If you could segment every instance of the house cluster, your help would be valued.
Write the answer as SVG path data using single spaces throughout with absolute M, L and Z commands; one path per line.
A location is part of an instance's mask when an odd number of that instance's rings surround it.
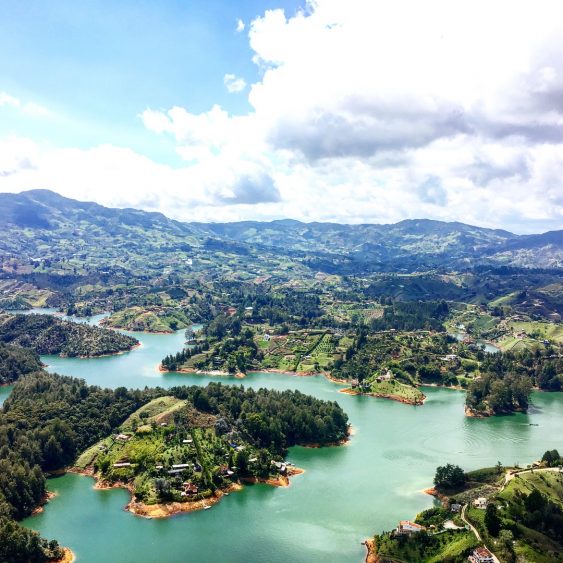
M 400 521 L 398 526 L 395 530 L 395 535 L 410 535 L 424 531 L 426 531 L 426 527 L 423 526 L 408 520 L 403 520 L 405 521 Z
M 494 559 L 492 554 L 487 548 L 483 547 L 478 547 L 480 548 L 476 548 L 468 558 L 468 561 L 472 563 L 493 563 Z

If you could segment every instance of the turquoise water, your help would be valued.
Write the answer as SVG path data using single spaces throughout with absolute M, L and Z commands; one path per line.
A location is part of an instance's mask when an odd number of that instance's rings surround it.
M 5 386 L 0 386 L 0 406 L 2 405 L 11 392 L 13 385 L 9 385 Z
M 420 492 L 431 485 L 436 466 L 448 462 L 456 463 L 468 470 L 497 463 L 529 463 L 549 448 L 563 448 L 563 394 L 534 393 L 530 413 L 481 420 L 465 418 L 463 410 L 464 392 L 434 388 L 423 389 L 429 398 L 423 407 L 414 407 L 382 399 L 339 394 L 340 387 L 319 376 L 299 377 L 281 374 L 252 374 L 243 380 L 190 374 L 161 374 L 156 369 L 162 356 L 181 349 L 184 331 L 171 335 L 135 334 L 143 346 L 121 356 L 93 359 L 42 358 L 53 372 L 84 377 L 89 383 L 112 387 L 168 386 L 183 384 L 204 385 L 211 381 L 279 389 L 297 389 L 322 399 L 337 400 L 349 416 L 355 433 L 347 446 L 320 449 L 292 448 L 288 458 L 307 472 L 292 479 L 290 488 L 275 488 L 264 485 L 247 486 L 243 491 L 232 494 L 210 510 L 176 516 L 166 520 L 148 520 L 135 517 L 123 510 L 129 495 L 124 490 L 95 491 L 92 478 L 69 474 L 49 481 L 49 488 L 58 493 L 42 514 L 26 519 L 25 524 L 73 549 L 80 562 L 108 561 L 123 562 L 249 562 L 361 562 L 365 554 L 361 541 L 375 532 L 394 527 L 399 519 L 413 517 L 417 512 L 432 505 L 432 498 Z

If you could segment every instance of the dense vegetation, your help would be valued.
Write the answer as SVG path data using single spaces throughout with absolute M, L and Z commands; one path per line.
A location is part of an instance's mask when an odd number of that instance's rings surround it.
M 56 548 L 56 544 L 46 544 L 35 535 L 20 529 L 11 519 L 20 519 L 30 514 L 45 496 L 45 473 L 72 464 L 78 454 L 109 435 L 144 405 L 166 393 L 160 389 L 146 389 L 142 391 L 129 391 L 124 388 L 110 390 L 86 385 L 82 380 L 39 372 L 27 375 L 17 382 L 0 415 L 0 529 L 12 555 L 6 555 L 6 561 L 16 560 L 25 537 L 29 560 L 43 561 Z M 258 391 L 212 384 L 203 389 L 197 386 L 172 388 L 168 393 L 190 408 L 175 412 L 174 422 L 182 432 L 194 432 L 189 413 L 197 412 L 211 417 L 218 424 L 213 427 L 213 435 L 237 437 L 250 448 L 244 454 L 237 451 L 233 456 L 242 472 L 249 468 L 248 454 L 254 450 L 263 463 L 254 466 L 262 472 L 275 456 L 282 456 L 289 446 L 311 442 L 325 444 L 340 440 L 347 435 L 347 417 L 336 403 L 329 403 L 292 391 L 279 392 L 262 389 Z M 32 559 L 37 548 L 43 554 L 43 559 Z M 231 451 L 232 447 L 226 438 L 222 442 Z M 206 476 L 211 485 L 214 478 Z
M 0 415 L 0 533 L 1 545 L 4 550 L 2 561 L 42 561 L 58 555 L 56 543 L 46 543 L 34 533 L 22 529 L 12 520 L 26 517 L 42 502 L 46 492 L 44 472 L 60 468 L 71 463 L 78 452 L 109 432 L 123 421 L 129 414 L 158 393 L 158 391 L 130 392 L 122 388 L 112 391 L 88 386 L 81 380 L 39 372 L 25 376 L 17 382 Z
M 410 301 L 392 301 L 391 306 L 385 308 L 383 316 L 370 321 L 370 328 L 375 331 L 379 331 L 392 329 L 405 331 L 420 330 L 443 330 L 443 323 L 447 316 L 449 311 L 449 307 L 445 301 L 436 302 L 430 301 L 426 302 Z
M 323 401 L 296 391 L 278 391 L 266 389 L 256 390 L 218 384 L 209 384 L 206 388 L 196 387 L 183 387 L 171 389 L 172 394 L 178 398 L 190 400 L 198 410 L 225 417 L 241 426 L 258 446 L 269 448 L 278 453 L 284 453 L 286 448 L 298 444 L 316 443 L 323 444 L 337 442 L 347 436 L 348 418 L 336 402 Z
M 444 466 L 439 466 L 436 471 L 434 482 L 435 486 L 442 489 L 453 489 L 458 488 L 464 485 L 467 479 L 467 478 L 463 470 L 458 466 L 451 464 L 447 464 Z
M 74 322 L 63 320 L 51 315 L 44 315 L 32 314 L 30 315 L 20 315 L 0 317 L 0 342 L 12 344 L 31 349 L 40 354 L 59 354 L 63 356 L 78 356 L 82 357 L 112 354 L 129 350 L 139 343 L 136 339 L 111 330 Z
M 549 346 L 544 350 L 538 349 L 534 351 L 528 350 L 517 352 L 505 352 L 501 354 L 488 355 L 483 359 L 482 370 L 498 375 L 506 373 L 525 376 L 543 390 L 556 391 L 563 389 L 563 356 L 558 348 Z
M 226 489 L 237 479 L 255 478 L 275 480 L 281 473 L 284 477 L 288 471 L 282 459 L 289 446 L 314 442 L 320 445 L 339 441 L 347 436 L 347 417 L 336 403 L 328 403 L 291 391 L 279 392 L 263 389 L 257 391 L 211 383 L 207 388 L 196 387 L 171 389 L 171 395 L 156 399 L 130 417 L 119 429 L 120 435 L 109 436 L 81 456 L 77 462 L 80 467 L 95 467 L 100 478 L 105 482 L 133 482 L 136 500 L 149 504 L 172 501 L 199 500 L 214 496 L 217 490 Z
M 30 350 L 22 348 L 18 346 L 7 345 L 0 342 L 0 385 L 5 384 L 12 383 L 16 381 L 23 375 L 41 370 L 42 366 L 41 362 L 37 354 Z
M 480 415 L 503 414 L 519 411 L 527 411 L 532 388 L 532 384 L 529 378 L 523 375 L 505 374 L 486 373 L 479 378 L 472 381 L 469 386 L 466 399 L 467 408 L 472 413 Z

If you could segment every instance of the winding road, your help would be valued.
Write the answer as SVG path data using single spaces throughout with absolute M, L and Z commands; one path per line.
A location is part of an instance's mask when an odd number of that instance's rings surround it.
M 488 550 L 490 551 L 493 558 L 494 563 L 500 563 L 499 559 L 496 556 L 484 543 L 478 531 L 470 522 L 466 517 L 465 512 L 468 505 L 464 505 L 461 512 L 461 517 L 463 521 L 464 521 L 474 534 L 479 542 L 483 543 Z

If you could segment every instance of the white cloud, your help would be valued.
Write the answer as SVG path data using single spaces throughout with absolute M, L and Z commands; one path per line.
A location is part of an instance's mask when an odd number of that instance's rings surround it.
M 239 18 L 236 22 L 236 32 L 240 33 L 240 32 L 244 31 L 245 27 L 245 23 Z
M 563 227 L 563 42 L 563 7 L 558 1 L 540 0 L 536 3 L 475 0 L 455 3 L 443 0 L 382 2 L 367 0 L 316 0 L 289 18 L 282 10 L 271 10 L 249 24 L 249 41 L 262 77 L 250 87 L 248 98 L 253 110 L 244 115 L 232 115 L 216 104 L 201 114 L 177 106 L 165 111 L 148 109 L 140 115 L 145 126 L 156 134 L 171 135 L 187 165 L 180 169 L 164 167 L 124 149 L 106 147 L 69 154 L 36 149 L 41 155 L 31 168 L 4 176 L 0 186 L 49 186 L 76 197 L 85 185 L 104 203 L 155 201 L 153 207 L 179 218 L 217 220 L 289 218 L 354 222 L 391 222 L 410 217 L 429 217 L 525 231 Z M 225 74 L 225 84 L 229 90 L 239 78 Z M 35 179 L 34 185 L 22 183 L 22 178 Z
M 5 106 L 7 106 L 20 107 L 21 103 L 20 100 L 12 96 L 11 96 L 5 92 L 0 92 L 0 107 Z
M 246 82 L 244 79 L 233 74 L 224 74 L 224 83 L 229 93 L 238 93 L 243 91 L 246 87 Z
M 4 92 L 0 92 L 0 107 L 5 106 L 16 108 L 27 115 L 34 117 L 45 117 L 51 115 L 51 112 L 43 106 L 34 102 L 23 102 L 19 99 Z

